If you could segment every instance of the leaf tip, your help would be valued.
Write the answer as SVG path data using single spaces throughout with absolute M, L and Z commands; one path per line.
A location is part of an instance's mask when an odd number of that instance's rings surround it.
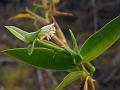
M 8 29 L 10 27 L 8 26 L 3 26 Z
M 14 27 L 12 26 L 3 26 L 8 29 L 9 28 Z
M 72 31 L 73 30 L 69 29 L 69 32 L 72 33 Z
M 8 55 L 8 50 L 2 50 L 4 51 L 0 51 L 2 53 L 5 55 Z
M 3 53 L 7 51 L 8 50 L 2 50 L 4 51 L 0 51 Z

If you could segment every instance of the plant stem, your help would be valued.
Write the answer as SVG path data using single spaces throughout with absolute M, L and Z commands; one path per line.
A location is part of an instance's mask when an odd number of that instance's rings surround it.
M 26 12 L 35 17 L 35 21 L 36 20 L 41 23 L 45 25 L 50 23 L 47 21 L 47 20 L 40 16 L 31 11 L 27 8 L 26 7 Z

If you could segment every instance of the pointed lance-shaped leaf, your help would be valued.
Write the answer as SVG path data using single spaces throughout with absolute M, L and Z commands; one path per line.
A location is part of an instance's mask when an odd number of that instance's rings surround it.
M 105 51 L 115 43 L 120 37 L 120 16 L 117 17 L 108 23 L 104 26 L 97 32 L 92 35 L 87 39 L 83 45 L 80 50 L 80 54 L 83 60 L 86 62 L 90 61 L 94 59 L 104 52 Z
M 26 43 L 27 43 L 29 42 L 25 39 L 25 35 L 29 33 L 28 32 L 24 31 L 21 29 L 14 26 L 5 26 L 11 33 L 19 39 Z
M 85 73 L 86 72 L 80 71 L 74 71 L 76 72 L 72 72 L 67 75 L 59 85 L 55 90 L 64 90 L 64 86 L 65 87 L 74 81 L 81 78 Z
M 10 56 L 15 57 L 15 58 L 20 60 L 21 61 L 25 62 L 29 64 L 31 64 L 37 67 L 48 69 L 57 70 L 68 70 L 76 67 L 76 64 L 75 66 L 74 61 L 71 55 L 65 52 L 53 52 L 55 51 L 50 49 L 44 48 L 36 48 L 32 49 L 35 51 L 30 55 L 28 55 L 28 49 L 24 48 L 15 48 L 17 49 L 12 49 L 6 50 L 3 52 Z
M 70 30 L 69 29 L 72 40 L 73 45 L 73 49 L 77 54 L 79 51 L 76 39 L 72 31 Z

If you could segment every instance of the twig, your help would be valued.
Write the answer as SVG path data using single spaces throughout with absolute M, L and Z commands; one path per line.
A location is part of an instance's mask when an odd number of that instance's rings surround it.
M 119 3 L 120 3 L 120 0 L 116 0 L 115 2 L 104 3 L 106 4 L 103 3 L 97 6 L 97 9 L 101 9 L 109 6 L 113 6 Z
M 0 90 L 5 90 L 3 86 L 0 86 Z
M 73 16 L 73 14 L 72 13 L 68 13 L 59 11 L 55 11 L 55 16 Z
M 94 26 L 94 30 L 95 32 L 98 28 L 98 17 L 97 12 L 98 12 L 95 2 L 95 0 L 91 0 L 91 4 L 93 7 L 93 18 Z
M 66 38 L 65 37 L 61 29 L 56 21 L 54 17 L 54 14 L 56 10 L 55 7 L 55 3 L 54 5 L 53 0 L 50 0 L 51 2 L 49 16 L 50 14 L 49 19 L 51 20 L 49 20 L 51 23 L 54 22 L 57 30 L 56 31 L 56 35 L 61 41 L 62 42 L 65 44 L 67 44 Z
M 43 84 L 43 80 L 44 82 L 41 71 L 38 69 L 37 68 L 37 73 L 38 79 L 40 86 L 40 90 L 45 90 L 45 88 Z
M 112 62 L 113 61 L 112 65 L 113 67 L 119 64 L 120 62 L 120 52 L 113 58 Z
M 10 57 L 0 56 L 0 63 L 6 62 L 10 63 L 14 63 L 15 61 L 9 58 Z
M 45 25 L 50 23 L 47 21 L 47 20 L 40 16 L 31 11 L 27 8 L 26 7 L 26 12 L 30 14 L 35 17 L 37 21 Z
M 52 80 L 53 84 L 53 89 L 58 83 L 56 79 L 55 79 L 52 72 L 47 70 L 47 73 L 51 80 Z
M 60 46 L 64 46 L 64 44 L 58 37 L 54 35 L 55 36 L 53 36 L 51 41 Z
M 120 68 L 120 63 L 119 65 L 120 59 L 120 51 L 115 57 L 114 59 L 113 57 L 113 61 L 112 59 L 113 63 L 112 67 L 115 68 L 112 72 L 110 72 L 109 76 L 103 81 L 107 82 L 110 81 L 113 76 L 117 73 Z
M 57 30 L 56 31 L 56 35 L 63 44 L 67 44 L 66 38 L 65 37 L 61 29 L 53 16 L 51 16 L 51 21 L 54 22 Z
M 44 10 L 46 10 L 47 6 L 48 0 L 40 0 L 42 5 L 43 5 Z
M 118 68 L 117 68 L 112 71 L 114 72 L 110 72 L 110 73 L 104 81 L 105 83 L 109 82 L 116 73 L 118 70 Z

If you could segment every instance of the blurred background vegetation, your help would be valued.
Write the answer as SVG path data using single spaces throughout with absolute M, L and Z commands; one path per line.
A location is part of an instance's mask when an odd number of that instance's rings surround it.
M 60 0 L 60 2 L 56 5 L 56 9 L 60 11 L 63 11 L 68 12 L 73 14 L 73 16 L 59 16 L 55 17 L 70 44 L 71 43 L 70 39 L 69 30 L 70 29 L 74 32 L 78 41 L 80 47 L 85 40 L 87 38 L 93 33 L 98 30 L 106 23 L 120 14 L 120 0 Z M 67 73 L 63 72 L 50 71 L 42 69 L 38 69 L 27 64 L 18 61 L 12 58 L 6 56 L 1 53 L 0 54 L 0 90 L 54 90 L 54 88 L 63 78 Z M 6 25 L 13 25 L 25 30 L 30 31 L 34 31 L 36 27 L 33 24 L 33 20 L 27 19 L 11 20 L 9 19 L 19 13 L 24 12 L 24 8 L 27 7 L 31 9 L 35 8 L 32 6 L 34 2 L 38 1 L 38 2 L 42 0 L 0 0 L 0 51 L 10 48 L 21 47 L 25 47 L 26 45 L 16 38 L 11 34 L 3 27 Z M 119 40 L 116 44 L 99 57 L 91 63 L 95 64 L 96 69 L 94 77 L 96 80 L 96 90 L 120 90 L 120 42 Z M 79 90 L 80 81 L 78 80 L 66 88 L 66 90 Z M 42 12 L 41 10 L 38 11 Z

